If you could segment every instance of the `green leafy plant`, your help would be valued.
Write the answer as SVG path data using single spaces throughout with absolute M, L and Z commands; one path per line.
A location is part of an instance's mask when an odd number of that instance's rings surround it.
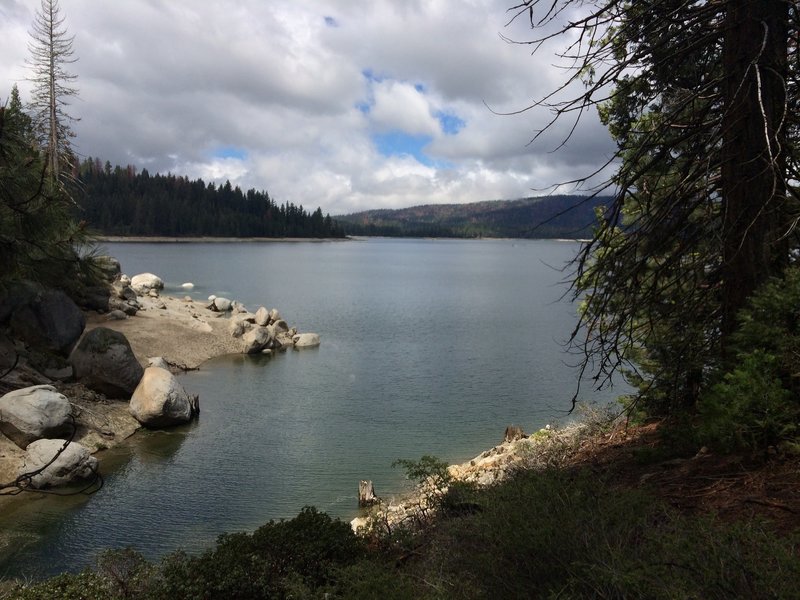
M 762 350 L 757 350 L 742 356 L 741 365 L 725 375 L 722 381 L 714 385 L 703 397 L 698 405 L 701 421 L 699 428 L 699 441 L 724 451 L 764 448 L 795 436 L 798 430 L 797 424 L 800 413 L 797 404 L 793 401 L 791 391 L 786 389 L 778 375 L 778 359 Z

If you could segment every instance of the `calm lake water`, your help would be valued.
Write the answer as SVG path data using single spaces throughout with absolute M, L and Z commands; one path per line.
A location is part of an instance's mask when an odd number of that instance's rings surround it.
M 194 552 L 211 545 L 221 532 L 253 529 L 270 519 L 291 518 L 306 504 L 350 520 L 355 514 L 358 479 L 373 479 L 378 495 L 388 498 L 405 490 L 402 473 L 390 466 L 395 459 L 432 454 L 452 463 L 463 461 L 500 442 L 506 425 L 515 424 L 530 432 L 564 416 L 575 388 L 575 372 L 562 345 L 575 323 L 575 306 L 562 299 L 564 274 L 557 270 L 576 253 L 576 242 L 500 240 L 465 241 L 374 239 L 331 243 L 106 244 L 107 251 L 121 260 L 124 273 L 154 272 L 165 280 L 168 294 L 184 295 L 179 284 L 192 281 L 197 299 L 213 294 L 237 299 L 252 309 L 277 307 L 290 325 L 322 335 L 319 349 L 286 352 L 273 358 L 236 356 L 213 360 L 180 379 L 189 392 L 200 393 L 200 422 L 177 430 L 137 434 L 126 446 L 101 454 L 105 485 L 95 496 L 62 498 L 28 496 L 0 514 L 0 533 L 15 540 L 0 553 L 0 575 L 45 575 L 83 568 L 104 548 L 133 546 L 152 559 L 179 548 Z M 584 400 L 607 402 L 615 393 L 586 393 Z

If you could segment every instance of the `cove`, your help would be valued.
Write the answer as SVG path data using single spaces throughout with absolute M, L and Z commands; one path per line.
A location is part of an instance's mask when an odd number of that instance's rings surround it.
M 321 347 L 269 357 L 230 356 L 216 359 L 180 379 L 189 392 L 200 394 L 201 415 L 198 423 L 167 432 L 140 432 L 125 445 L 100 455 L 106 486 L 94 496 L 62 498 L 27 496 L 0 516 L 0 532 L 16 541 L 0 558 L 0 574 L 41 576 L 84 567 L 104 548 L 132 546 L 152 559 L 179 548 L 194 552 L 210 546 L 222 532 L 251 530 L 270 519 L 291 518 L 306 504 L 348 520 L 357 514 L 356 497 L 358 479 L 373 479 L 378 495 L 388 498 L 405 490 L 402 474 L 390 466 L 394 459 L 433 454 L 449 462 L 461 462 L 500 442 L 505 425 L 517 424 L 529 432 L 565 415 L 575 388 L 575 372 L 562 345 L 576 323 L 575 305 L 563 299 L 565 273 L 559 270 L 578 250 L 574 242 L 502 240 L 417 240 L 373 239 L 337 243 L 106 244 L 107 251 L 121 260 L 124 273 L 156 272 L 167 283 L 166 293 L 183 297 L 182 282 L 195 283 L 191 296 L 221 295 L 244 302 L 250 309 L 277 307 L 290 324 L 321 334 Z M 596 394 L 587 386 L 583 400 L 608 401 L 616 392 Z

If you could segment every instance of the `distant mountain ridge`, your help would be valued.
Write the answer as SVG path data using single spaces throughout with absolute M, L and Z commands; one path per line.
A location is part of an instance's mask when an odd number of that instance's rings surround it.
M 529 238 L 589 238 L 596 221 L 596 207 L 610 205 L 612 198 L 608 196 L 553 195 L 512 200 L 497 200 L 461 204 L 423 205 L 400 209 L 380 209 L 364 211 L 335 217 L 348 235 L 413 237 L 446 237 L 467 238 L 490 237 Z

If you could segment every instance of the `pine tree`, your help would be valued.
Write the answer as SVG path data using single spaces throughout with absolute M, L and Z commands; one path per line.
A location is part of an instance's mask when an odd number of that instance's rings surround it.
M 714 368 L 730 364 L 729 340 L 736 327 L 737 314 L 763 282 L 782 273 L 796 242 L 797 196 L 792 184 L 797 180 L 800 147 L 798 69 L 800 22 L 797 4 L 786 0 L 593 0 L 527 0 L 512 8 L 516 17 L 526 17 L 533 28 L 550 30 L 531 44 L 540 44 L 562 36 L 570 40 L 563 54 L 575 67 L 561 92 L 573 83 L 582 84 L 580 93 L 558 102 L 551 95 L 538 104 L 551 106 L 557 120 L 598 108 L 618 145 L 613 159 L 620 165 L 609 185 L 615 191 L 614 201 L 602 216 L 593 239 L 585 245 L 576 262 L 576 296 L 584 301 L 581 322 L 572 337 L 584 355 L 583 369 L 594 368 L 598 385 L 629 364 L 646 391 L 660 390 L 653 409 L 669 412 L 694 405 Z

